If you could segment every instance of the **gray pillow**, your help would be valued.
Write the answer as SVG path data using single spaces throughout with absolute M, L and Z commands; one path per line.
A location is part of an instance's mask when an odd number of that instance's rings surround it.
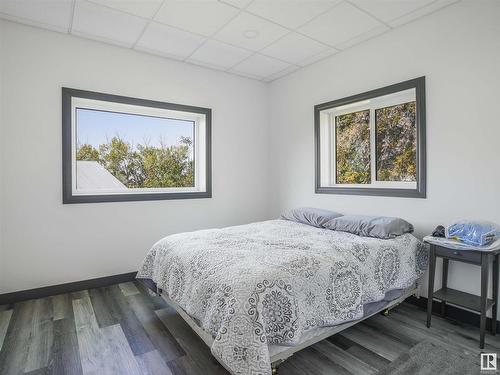
M 349 232 L 360 236 L 380 238 L 383 239 L 390 239 L 404 234 L 413 232 L 413 225 L 402 219 L 394 217 L 372 216 L 350 215 L 346 215 L 331 220 L 324 224 L 325 228 L 333 230 Z
M 323 227 L 323 225 L 332 219 L 342 216 L 342 214 L 335 212 L 323 209 L 308 207 L 300 207 L 289 210 L 281 215 L 281 219 L 289 220 L 321 228 Z

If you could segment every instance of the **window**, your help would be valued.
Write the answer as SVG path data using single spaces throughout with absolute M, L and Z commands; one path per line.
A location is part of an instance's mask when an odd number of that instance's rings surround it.
M 210 145 L 211 123 L 211 109 L 124 97 L 79 90 L 63 88 L 62 92 L 63 120 L 63 203 L 82 203 L 141 200 L 204 198 L 211 197 L 211 149 Z
M 425 197 L 425 77 L 416 79 L 342 99 L 315 106 L 316 176 L 316 193 L 376 195 L 415 197 Z

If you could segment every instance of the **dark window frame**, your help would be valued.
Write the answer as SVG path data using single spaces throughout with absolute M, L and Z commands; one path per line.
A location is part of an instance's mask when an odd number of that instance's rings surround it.
M 205 108 L 164 102 L 128 97 L 64 87 L 62 89 L 62 180 L 63 204 L 140 201 L 211 198 L 212 194 L 211 138 L 211 108 Z M 74 97 L 147 107 L 157 108 L 194 113 L 205 115 L 205 128 L 206 188 L 204 192 L 141 193 L 119 194 L 108 194 L 74 195 L 72 189 L 72 170 L 73 166 L 72 159 L 72 99 Z
M 426 198 L 426 109 L 425 86 L 425 76 L 417 78 L 347 97 L 340 99 L 319 104 L 314 106 L 314 131 L 315 153 L 315 193 L 323 194 L 361 195 L 374 196 L 406 197 L 411 198 Z M 370 187 L 326 186 L 321 186 L 321 161 L 320 138 L 320 112 L 328 109 L 378 97 L 403 91 L 409 89 L 415 89 L 416 95 L 416 119 L 417 141 L 417 155 L 416 159 L 417 185 L 415 189 Z

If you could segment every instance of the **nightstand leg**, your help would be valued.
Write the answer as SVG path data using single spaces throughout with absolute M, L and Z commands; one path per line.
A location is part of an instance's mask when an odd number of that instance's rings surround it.
M 447 286 L 448 271 L 449 259 L 443 258 L 442 278 L 442 288 L 446 288 Z M 441 306 L 441 316 L 445 318 L 446 308 L 446 301 L 442 299 Z
M 496 254 L 494 257 L 492 276 L 493 280 L 492 279 L 493 291 L 493 297 L 492 318 L 492 322 L 491 329 L 492 335 L 496 335 L 497 319 L 497 313 L 498 309 L 497 305 L 498 303 L 499 271 L 499 254 Z
M 480 319 L 480 349 L 484 349 L 485 334 L 486 322 L 486 307 L 488 287 L 488 275 L 489 257 L 487 253 L 481 253 L 481 296 L 480 314 L 481 312 Z
M 435 250 L 435 246 L 431 244 L 430 248 L 429 261 L 429 267 L 428 290 L 428 295 L 427 318 L 427 327 L 430 328 L 431 322 L 432 311 L 433 297 L 434 289 L 435 267 L 436 259 Z

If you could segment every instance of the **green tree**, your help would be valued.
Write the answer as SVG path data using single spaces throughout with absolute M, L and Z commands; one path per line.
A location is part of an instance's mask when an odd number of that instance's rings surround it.
M 76 158 L 77 160 L 88 161 L 98 161 L 99 159 L 99 151 L 92 146 L 88 144 L 78 145 L 77 150 Z
M 115 136 L 106 144 L 99 145 L 100 162 L 104 167 L 125 185 L 130 188 L 135 188 L 142 187 L 144 176 L 142 162 L 140 154 L 134 150 L 133 145 L 117 136 Z
M 416 181 L 416 102 L 411 102 L 375 110 L 376 126 L 377 174 L 377 180 L 382 181 Z
M 190 156 L 190 151 L 192 142 L 190 138 L 182 137 L 179 145 L 166 147 L 163 145 L 160 147 L 138 146 L 139 152 L 143 161 L 145 179 L 144 180 L 144 187 L 154 188 L 163 187 L 187 187 L 194 186 L 194 179 L 193 162 Z
M 194 186 L 194 167 L 192 146 L 193 142 L 190 137 L 181 137 L 178 145 L 166 146 L 162 144 L 158 147 L 139 144 L 135 146 L 116 135 L 108 142 L 100 145 L 98 149 L 86 144 L 79 147 L 77 153 L 77 160 L 97 161 L 128 188 L 153 188 L 176 187 L 187 187 Z
M 370 167 L 370 141 L 369 110 L 355 112 L 337 116 L 335 117 L 336 125 L 336 183 L 343 184 L 366 184 L 370 183 L 371 176 Z
M 416 181 L 416 105 L 414 101 L 402 104 L 381 108 L 375 110 L 376 150 L 376 172 L 371 172 L 370 157 L 370 112 L 366 110 L 335 116 L 336 140 L 336 183 L 343 184 L 369 184 L 371 179 L 371 173 L 376 173 L 377 181 Z

